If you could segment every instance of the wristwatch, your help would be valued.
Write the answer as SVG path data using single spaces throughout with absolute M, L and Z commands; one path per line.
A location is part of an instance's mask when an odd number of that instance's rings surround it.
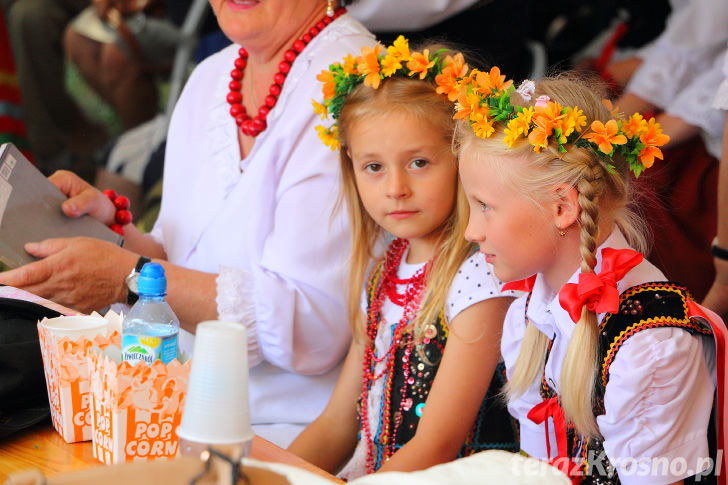
M 138 299 L 138 279 L 141 269 L 146 263 L 151 262 L 151 259 L 147 257 L 141 256 L 138 260 L 135 266 L 125 279 L 125 285 L 127 288 L 127 305 L 133 305 Z
M 728 260 L 728 250 L 718 246 L 718 237 L 716 236 L 712 242 L 711 249 L 712 256 L 716 258 L 724 260 Z

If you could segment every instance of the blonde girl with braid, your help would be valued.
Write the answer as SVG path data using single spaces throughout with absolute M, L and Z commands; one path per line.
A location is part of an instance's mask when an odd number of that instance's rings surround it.
M 421 469 L 492 447 L 517 451 L 516 427 L 499 395 L 505 380 L 499 351 L 502 322 L 514 292 L 501 293 L 501 284 L 474 245 L 463 238 L 469 208 L 458 180 L 456 160 L 451 150 L 454 108 L 447 94 L 456 95 L 454 79 L 468 70 L 461 55 L 433 46 L 411 53 L 406 40 L 400 37 L 390 48 L 365 48 L 359 58 L 349 57 L 323 74 L 325 103 L 316 107 L 321 113 L 325 108 L 336 121 L 334 128 L 321 128 L 322 138 L 340 147 L 344 202 L 351 221 L 353 252 L 350 265 L 349 292 L 349 316 L 354 336 L 336 388 L 323 413 L 295 439 L 289 450 L 326 470 L 348 479 L 378 471 L 407 471 Z M 393 73 L 387 67 L 400 65 Z
M 527 454 L 550 461 L 578 483 L 674 483 L 696 473 L 714 473 L 709 461 L 708 426 L 714 392 L 715 366 L 714 327 L 724 330 L 721 319 L 693 303 L 684 287 L 670 281 L 640 254 L 645 248 L 643 225 L 632 207 L 631 180 L 662 157 L 659 147 L 669 140 L 657 124 L 636 113 L 626 118 L 610 111 L 594 84 L 564 76 L 521 84 L 517 89 L 497 71 L 474 73 L 460 80 L 455 145 L 459 158 L 460 177 L 471 209 L 465 238 L 477 244 L 501 281 L 528 292 L 508 309 L 501 346 L 509 380 L 505 394 L 511 414 L 520 422 L 521 449 Z

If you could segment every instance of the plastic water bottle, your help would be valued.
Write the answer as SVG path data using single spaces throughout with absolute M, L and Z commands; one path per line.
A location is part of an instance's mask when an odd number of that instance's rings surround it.
M 159 359 L 166 364 L 177 357 L 178 347 L 179 320 L 165 300 L 167 282 L 163 267 L 157 263 L 146 263 L 141 270 L 138 279 L 138 291 L 139 299 L 132 307 L 122 323 L 122 359 L 133 365 L 140 360 L 150 364 Z

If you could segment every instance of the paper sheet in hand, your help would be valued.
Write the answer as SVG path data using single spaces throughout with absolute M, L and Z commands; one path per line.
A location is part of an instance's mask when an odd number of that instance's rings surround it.
M 94 237 L 122 245 L 123 238 L 98 221 L 88 216 L 75 219 L 68 218 L 61 210 L 61 203 L 68 198 L 59 190 L 11 143 L 0 144 L 0 261 L 13 268 L 37 260 L 23 250 L 26 242 L 38 242 L 48 238 L 82 236 Z

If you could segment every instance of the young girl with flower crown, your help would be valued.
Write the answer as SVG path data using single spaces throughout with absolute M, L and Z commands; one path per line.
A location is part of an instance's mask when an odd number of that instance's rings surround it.
M 523 83 L 517 91 L 495 68 L 489 73 L 473 72 L 460 80 L 456 137 L 460 176 L 471 208 L 466 237 L 477 244 L 499 279 L 528 292 L 508 309 L 501 346 L 509 380 L 506 392 L 509 410 L 520 423 L 521 449 L 530 455 L 549 460 L 572 477 L 574 483 L 674 483 L 696 473 L 716 473 L 709 459 L 708 432 L 716 375 L 716 341 L 718 345 L 719 410 L 726 406 L 722 396 L 725 362 L 722 350 L 725 328 L 721 319 L 694 303 L 685 288 L 666 280 L 660 271 L 642 257 L 645 244 L 640 221 L 630 209 L 630 170 L 636 177 L 662 155 L 659 147 L 668 141 L 658 125 L 636 113 L 626 119 L 610 112 L 590 85 L 566 77 Z M 722 455 L 724 428 L 719 418 L 719 448 Z
M 468 70 L 460 53 L 453 55 L 434 47 L 411 53 L 406 40 L 400 37 L 391 47 L 364 48 L 360 57 L 349 56 L 319 77 L 324 83 L 324 105 L 315 104 L 319 112 L 330 113 L 338 123 L 333 128 L 321 128 L 322 138 L 340 145 L 344 198 L 351 221 L 353 244 L 349 283 L 349 313 L 355 335 L 334 393 L 322 414 L 294 441 L 289 450 L 330 472 L 341 470 L 341 476 L 349 479 L 379 470 L 416 470 L 488 448 L 518 449 L 513 422 L 497 396 L 504 381 L 499 349 L 503 319 L 514 292 L 501 293 L 501 285 L 482 256 L 462 237 L 467 218 L 467 204 L 458 182 L 456 161 L 450 149 L 454 125 L 451 99 L 457 94 L 454 80 Z M 386 255 L 380 256 L 389 234 L 395 238 L 386 245 Z

